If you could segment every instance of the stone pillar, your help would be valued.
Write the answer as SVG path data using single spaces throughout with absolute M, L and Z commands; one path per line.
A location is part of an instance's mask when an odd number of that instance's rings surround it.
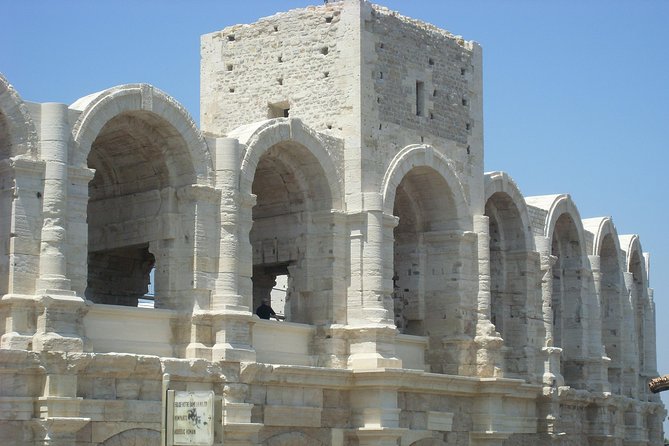
M 542 310 L 544 323 L 545 337 L 545 344 L 542 350 L 544 354 L 544 362 L 543 385 L 551 388 L 555 388 L 564 385 L 564 379 L 560 372 L 560 356 L 563 350 L 554 346 L 553 323 L 554 316 L 552 306 L 553 282 L 553 268 L 557 261 L 557 257 L 550 255 L 550 240 L 544 237 L 536 237 L 536 244 L 540 254 L 542 304 Z
M 597 360 L 603 364 L 608 362 L 604 358 L 606 355 L 602 333 L 603 328 L 602 321 L 602 287 L 601 258 L 597 254 L 588 256 L 595 295 L 595 299 L 591 299 L 588 303 L 587 325 L 585 328 L 587 338 L 588 354 L 593 360 Z M 607 367 L 598 372 L 602 374 L 596 378 L 603 380 L 602 385 L 605 385 L 608 380 Z M 608 387 L 603 391 L 609 391 Z M 603 390 L 601 388 L 592 390 Z M 597 370 L 592 371 L 597 373 Z
M 68 218 L 67 222 L 68 234 L 68 253 L 67 262 L 68 277 L 71 281 L 71 289 L 80 296 L 85 296 L 88 278 L 88 224 L 87 219 L 88 213 L 89 183 L 94 177 L 95 170 L 84 167 L 70 166 L 68 170 L 68 189 L 67 200 Z
M 364 214 L 364 221 L 359 221 L 362 225 L 361 229 L 363 234 L 360 257 L 361 270 L 359 270 L 361 286 L 361 313 L 358 317 L 366 323 L 372 323 L 394 326 L 392 315 L 391 297 L 392 289 L 387 289 L 386 282 L 390 282 L 392 275 L 385 277 L 386 269 L 384 262 L 390 261 L 392 266 L 392 255 L 390 259 L 382 257 L 387 253 L 384 247 L 385 243 L 390 243 L 390 250 L 392 254 L 392 244 L 393 238 L 392 229 L 398 222 L 390 215 L 390 233 L 386 235 L 387 229 L 382 208 L 382 198 L 380 194 L 372 193 L 365 193 L 364 199 L 367 210 Z
M 646 365 L 645 376 L 647 380 L 651 379 L 658 376 L 657 366 L 656 345 L 656 309 L 654 301 L 654 290 L 650 288 L 647 289 L 648 297 L 648 309 L 645 314 L 646 320 L 646 325 L 645 344 L 646 352 L 645 356 L 646 360 Z M 646 392 L 648 392 L 648 388 L 645 386 Z
M 67 224 L 68 148 L 71 135 L 68 119 L 68 108 L 65 104 L 47 103 L 42 105 L 41 142 L 41 155 L 46 163 L 44 181 L 40 262 L 39 276 L 36 282 L 36 291 L 40 313 L 38 317 L 36 334 L 33 339 L 33 350 L 83 351 L 83 342 L 81 336 L 84 300 L 71 290 L 70 281 L 67 277 Z
M 245 361 L 255 361 L 255 352 L 251 346 L 252 332 L 252 322 L 251 293 L 246 295 L 241 291 L 240 276 L 242 262 L 250 261 L 251 257 L 246 258 L 242 255 L 240 243 L 245 236 L 248 241 L 248 234 L 240 228 L 242 213 L 251 219 L 251 210 L 255 200 L 243 200 L 239 193 L 240 149 L 238 140 L 233 138 L 217 138 L 215 142 L 216 164 L 216 187 L 221 192 L 220 211 L 220 233 L 218 269 L 214 292 L 211 301 L 211 311 L 215 336 L 215 343 L 212 349 L 212 360 Z
M 541 286 L 543 323 L 545 334 L 545 343 L 542 349 L 543 359 L 542 396 L 539 406 L 539 421 L 538 432 L 554 435 L 558 433 L 558 422 L 560 414 L 560 405 L 558 399 L 558 388 L 564 385 L 564 379 L 560 372 L 560 360 L 562 349 L 554 346 L 553 324 L 554 316 L 552 306 L 553 282 L 553 268 L 557 262 L 557 257 L 551 255 L 551 242 L 548 238 L 536 236 L 534 241 L 540 254 Z
M 374 193 L 366 193 L 364 198 L 367 211 L 353 214 L 349 216 L 351 252 L 351 284 L 348 297 L 349 348 L 350 354 L 348 364 L 350 368 L 370 368 L 401 367 L 401 360 L 396 357 L 394 343 L 397 332 L 394 322 L 392 293 L 393 229 L 397 223 L 396 217 L 382 213 L 382 195 Z
M 638 341 L 638 334 L 636 330 L 635 298 L 636 294 L 633 274 L 629 272 L 623 272 L 625 287 L 628 293 L 626 301 L 624 301 L 625 307 L 623 311 L 623 325 L 622 329 L 623 333 L 621 337 L 624 342 L 621 349 L 621 364 L 623 365 L 622 376 L 622 383 L 623 395 L 632 398 L 636 398 L 638 394 L 639 384 L 639 364 Z
M 42 394 L 35 402 L 36 414 L 40 420 L 36 420 L 42 430 L 43 437 L 42 441 L 36 442 L 41 446 L 63 446 L 76 444 L 76 433 L 89 422 L 91 418 L 84 418 L 80 416 L 80 405 L 83 398 L 77 396 L 77 375 L 70 368 L 72 364 L 67 353 L 53 353 L 43 357 L 42 363 L 46 373 Z
M 474 215 L 473 220 L 474 230 L 477 235 L 478 271 L 478 290 L 476 332 L 475 341 L 478 347 L 476 359 L 477 375 L 483 377 L 502 376 L 504 368 L 503 359 L 503 347 L 504 341 L 491 321 L 491 278 L 490 274 L 489 219 L 486 215 Z
M 394 446 L 398 444 L 398 440 L 406 430 L 399 428 L 401 409 L 398 408 L 398 400 L 397 389 L 388 387 L 378 387 L 376 388 L 359 388 L 351 392 L 352 424 L 357 427 L 356 432 L 360 446 Z
M 220 206 L 220 248 L 218 272 L 211 306 L 211 310 L 229 310 L 247 312 L 251 310 L 249 306 L 250 302 L 239 294 L 240 233 L 238 233 L 239 221 L 239 209 L 240 205 L 239 192 L 240 150 L 238 140 L 233 138 L 220 138 L 215 141 L 216 164 L 216 188 L 221 191 Z
M 68 110 L 65 104 L 47 103 L 42 105 L 41 144 L 41 157 L 46 162 L 44 180 L 43 205 L 43 223 L 41 237 L 41 247 L 39 275 L 36 286 L 36 290 L 47 290 L 55 294 L 62 294 L 71 295 L 70 281 L 67 277 L 66 248 L 67 244 L 66 226 L 67 210 L 68 168 L 68 146 L 71 135 L 67 116 Z
M 185 195 L 192 203 L 195 210 L 194 217 L 194 253 L 193 288 L 189 293 L 193 296 L 191 320 L 190 338 L 186 347 L 186 357 L 211 360 L 211 348 L 213 344 L 212 321 L 213 317 L 210 311 L 212 292 L 215 287 L 215 280 L 217 275 L 216 260 L 219 255 L 218 246 L 211 243 L 211 234 L 212 228 L 218 228 L 217 222 L 219 210 L 220 194 L 218 190 L 210 186 L 194 185 L 188 187 Z M 158 255 L 169 255 L 169 251 L 156 248 L 152 251 L 159 261 Z M 169 259 L 165 259 L 164 263 L 169 265 Z M 179 338 L 178 342 L 183 342 Z
M 2 220 L 6 220 L 6 239 L 3 244 L 8 250 L 1 253 L 6 266 L 6 276 L 0 294 L 0 316 L 4 321 L 4 331 L 0 340 L 0 348 L 9 349 L 31 350 L 35 330 L 34 315 L 36 303 L 34 295 L 35 277 L 39 270 L 40 250 L 39 235 L 41 231 L 41 212 L 42 180 L 44 173 L 44 162 L 31 159 L 14 158 L 0 161 L 0 174 L 6 181 L 1 199 L 11 201 L 4 204 L 0 212 L 8 212 L 0 216 Z
M 601 260 L 600 256 L 594 255 L 589 255 L 589 261 L 595 295 L 595 299 L 591 299 L 588 303 L 589 306 L 588 315 L 584 329 L 587 337 L 588 355 L 589 360 L 586 385 L 590 390 L 597 391 L 610 392 L 610 385 L 608 377 L 608 365 L 611 360 L 607 357 L 603 343 L 602 328 L 602 288 Z
M 42 439 L 35 442 L 34 445 L 45 446 L 69 446 L 77 444 L 77 432 L 87 425 L 91 421 L 90 418 L 72 417 L 55 417 L 35 420 L 41 432 Z
M 239 383 L 229 383 L 224 386 L 223 392 L 222 411 L 224 444 L 227 446 L 245 446 L 258 444 L 258 433 L 263 426 L 261 423 L 251 423 L 253 404 L 245 402 L 248 391 L 248 385 Z

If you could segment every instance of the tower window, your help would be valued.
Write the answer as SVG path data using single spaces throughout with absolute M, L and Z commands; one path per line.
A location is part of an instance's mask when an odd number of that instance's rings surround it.
M 425 116 L 425 95 L 424 82 L 420 81 L 416 81 L 416 116 Z
M 268 118 L 285 118 L 289 117 L 290 105 L 288 101 L 280 101 L 282 102 L 273 103 L 268 105 Z

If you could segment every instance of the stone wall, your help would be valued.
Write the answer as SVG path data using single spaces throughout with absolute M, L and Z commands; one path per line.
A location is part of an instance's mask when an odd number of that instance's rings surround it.
M 202 37 L 202 132 L 174 99 L 146 84 L 123 85 L 87 96 L 72 104 L 27 104 L 0 75 L 0 248 L 5 255 L 0 264 L 0 437 L 6 445 L 152 445 L 160 442 L 162 385 L 182 391 L 206 390 L 215 392 L 215 441 L 216 445 L 433 446 L 498 445 L 660 445 L 665 408 L 645 384 L 656 372 L 654 306 L 647 261 L 638 236 L 619 235 L 610 217 L 583 220 L 569 195 L 525 197 L 507 173 L 483 173 L 481 50 L 477 44 L 363 1 L 345 0 L 279 14 Z M 285 322 L 259 320 L 253 309 L 270 293 L 277 275 L 287 275 Z M 155 308 L 136 308 L 155 261 Z
M 236 25 L 202 36 L 201 92 L 202 96 L 201 119 L 203 131 L 223 135 L 235 128 L 249 123 L 271 118 L 284 117 L 284 110 L 290 109 L 289 116 L 298 116 L 315 130 L 341 135 L 341 115 L 347 113 L 352 101 L 350 89 L 352 85 L 349 67 L 342 58 L 340 51 L 357 38 L 350 24 L 342 21 L 341 14 L 343 4 L 334 2 L 325 6 L 295 10 L 265 18 L 253 25 Z

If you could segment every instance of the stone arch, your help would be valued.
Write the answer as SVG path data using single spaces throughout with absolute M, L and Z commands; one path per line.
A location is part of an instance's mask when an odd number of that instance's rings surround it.
M 213 179 L 213 163 L 205 141 L 182 106 L 164 93 L 147 84 L 132 84 L 112 88 L 83 98 L 73 104 L 71 108 L 82 111 L 73 128 L 75 145 L 69 156 L 69 163 L 83 171 L 90 169 L 96 173 L 87 185 L 87 175 L 77 175 L 74 191 L 88 190 L 87 196 L 78 198 L 87 202 L 87 242 L 76 241 L 71 243 L 85 245 L 78 252 L 88 253 L 87 260 L 74 259 L 71 264 L 87 264 L 86 279 L 73 282 L 73 287 L 94 302 L 135 306 L 146 296 L 154 282 L 155 307 L 187 310 L 192 304 L 193 296 L 188 287 L 192 280 L 193 254 L 194 203 L 187 194 L 193 184 L 210 185 Z M 69 225 L 83 225 L 82 221 L 72 221 Z
M 618 234 L 611 218 L 606 217 L 584 220 L 584 225 L 593 235 L 592 249 L 591 254 L 598 258 L 599 266 L 599 295 L 602 329 L 602 341 L 606 354 L 610 359 L 608 367 L 608 376 L 612 394 L 621 394 L 624 370 L 624 345 L 625 341 L 624 334 L 625 328 L 623 322 L 627 317 L 631 317 L 626 308 L 627 293 L 623 273 L 623 261 Z
M 537 278 L 530 273 L 537 269 L 537 258 L 534 254 L 534 243 L 526 204 L 517 186 L 507 174 L 502 172 L 494 172 L 485 174 L 485 214 L 489 221 L 491 319 L 497 330 L 501 334 L 506 346 L 505 376 L 516 377 L 526 377 L 532 368 L 533 347 L 539 347 L 537 338 L 532 343 L 533 333 L 540 329 L 533 323 L 540 313 L 541 303 L 541 296 L 533 290 L 538 289 Z
M 518 217 L 522 226 L 522 233 L 524 237 L 524 242 L 526 250 L 533 250 L 535 249 L 530 220 L 525 200 L 516 183 L 506 172 L 490 172 L 485 174 L 485 201 L 487 202 L 494 194 L 499 193 L 507 195 L 513 204 L 517 209 L 518 213 Z
M 267 439 L 263 443 L 264 446 L 324 446 L 324 443 L 301 432 L 288 432 L 275 435 Z
M 587 358 L 590 353 L 589 317 L 594 317 L 591 313 L 596 306 L 593 295 L 590 291 L 591 281 L 587 264 L 584 230 L 578 210 L 568 195 L 561 195 L 556 197 L 547 213 L 545 227 L 545 235 L 550 244 L 550 253 L 557 260 L 552 269 L 552 296 L 551 303 L 553 311 L 553 341 L 555 346 L 562 347 L 561 373 L 565 380 L 565 384 L 575 388 L 584 389 L 587 381 Z
M 444 180 L 453 196 L 454 209 L 456 217 L 463 229 L 467 224 L 466 220 L 469 215 L 469 208 L 461 182 L 451 161 L 445 156 L 428 145 L 409 145 L 401 150 L 391 161 L 383 179 L 380 192 L 383 199 L 383 209 L 385 214 L 392 214 L 395 203 L 395 194 L 399 185 L 409 171 L 415 167 L 429 167 L 436 171 Z
M 74 166 L 85 167 L 93 144 L 103 127 L 112 119 L 126 113 L 143 112 L 145 116 L 154 115 L 173 129 L 172 134 L 183 138 L 186 153 L 180 154 L 181 160 L 192 165 L 198 184 L 211 184 L 213 177 L 213 161 L 205 140 L 185 108 L 174 99 L 160 90 L 148 84 L 126 84 L 81 98 L 69 107 L 82 112 L 72 129 L 76 148 L 70 153 L 69 163 Z
M 306 148 L 323 171 L 334 210 L 343 208 L 343 185 L 337 173 L 338 171 L 333 158 L 322 138 L 313 130 L 296 118 L 278 118 L 240 128 L 230 133 L 228 137 L 237 138 L 246 147 L 241 164 L 240 191 L 241 195 L 248 195 L 252 193 L 252 184 L 258 164 L 262 156 L 271 148 L 282 142 L 291 141 Z
M 584 258 L 586 255 L 586 250 L 584 230 L 579 212 L 574 202 L 568 194 L 557 195 L 549 209 L 545 220 L 544 233 L 547 239 L 551 240 L 553 236 L 558 218 L 566 214 L 570 216 L 574 223 L 580 245 L 581 254 Z
M 159 431 L 151 429 L 139 428 L 133 428 L 114 435 L 99 444 L 101 446 L 156 446 L 160 445 L 161 439 L 161 435 Z
M 33 120 L 23 100 L 6 78 L 0 72 L 0 160 L 23 155 L 33 158 L 37 158 L 39 145 L 37 131 Z
M 398 224 L 393 228 L 387 228 L 384 237 L 387 243 L 393 242 L 393 292 L 395 324 L 402 333 L 430 337 L 432 345 L 441 346 L 445 339 L 455 339 L 464 336 L 467 324 L 459 312 L 463 302 L 475 287 L 475 266 L 472 262 L 476 240 L 468 236 L 471 226 L 471 220 L 461 183 L 449 161 L 430 146 L 424 145 L 413 145 L 402 149 L 391 162 L 384 177 L 381 190 L 384 214 L 398 217 Z M 455 357 L 448 357 L 443 348 L 429 349 L 427 358 L 432 372 L 457 373 L 459 369 Z
M 343 208 L 342 188 L 334 160 L 323 139 L 298 119 L 277 118 L 241 128 L 231 133 L 229 137 L 238 138 L 245 148 L 241 161 L 240 192 L 242 197 L 255 196 L 256 201 L 249 213 L 243 210 L 240 228 L 240 239 L 249 241 L 250 246 L 247 251 L 251 260 L 240 267 L 240 289 L 253 295 L 253 308 L 257 308 L 263 299 L 271 299 L 271 293 L 278 276 L 285 276 L 287 287 L 284 314 L 288 321 L 313 324 L 345 320 L 344 306 L 340 304 L 345 300 L 343 278 L 335 273 L 337 259 L 331 255 L 335 247 L 336 213 Z M 331 284 L 318 283 L 317 277 L 333 277 Z

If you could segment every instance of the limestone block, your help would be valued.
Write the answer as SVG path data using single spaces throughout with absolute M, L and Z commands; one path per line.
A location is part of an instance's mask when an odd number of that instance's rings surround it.
M 2 396 L 0 399 L 0 420 L 29 420 L 33 418 L 34 404 L 34 399 L 30 397 L 20 397 Z
M 234 403 L 226 402 L 223 406 L 223 416 L 224 424 L 230 424 L 247 423 L 251 421 L 252 417 L 252 410 L 254 406 L 253 404 L 243 403 Z
M 444 431 L 451 431 L 453 423 L 454 413 L 443 412 L 429 411 L 427 413 L 427 430 Z
M 321 424 L 321 409 L 312 407 L 304 407 L 273 405 L 266 405 L 264 408 L 264 424 L 268 426 L 292 426 L 319 427 Z

